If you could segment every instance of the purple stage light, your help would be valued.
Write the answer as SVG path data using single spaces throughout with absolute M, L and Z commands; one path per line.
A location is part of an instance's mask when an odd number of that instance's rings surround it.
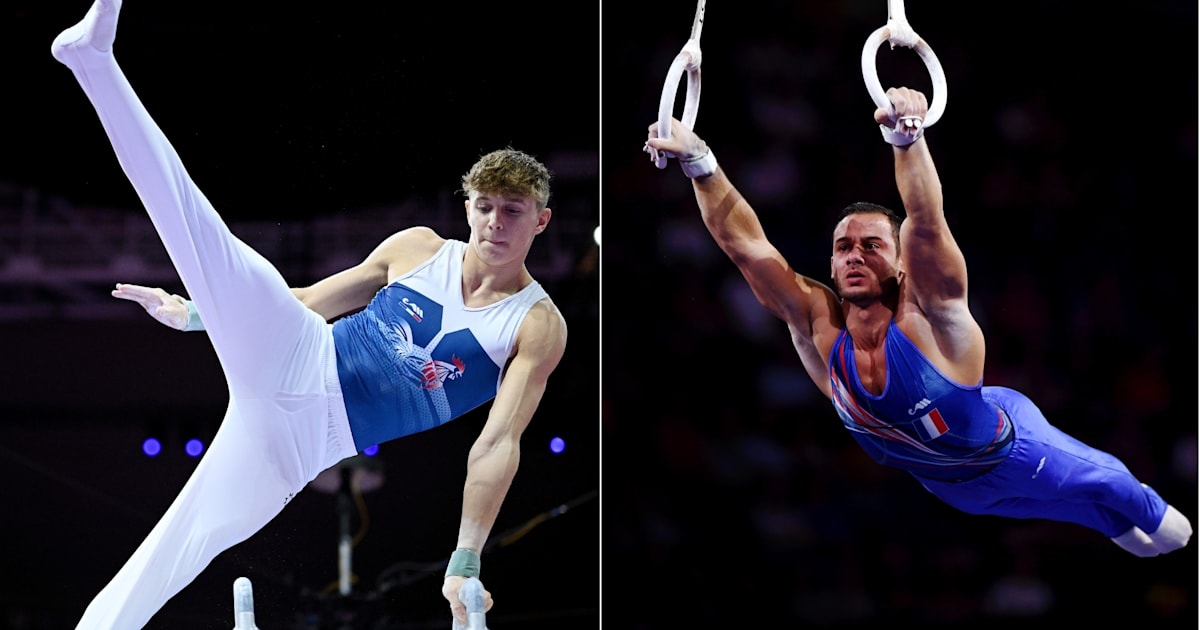
M 191 457 L 196 457 L 200 456 L 204 449 L 204 445 L 201 440 L 194 438 L 187 441 L 185 445 L 185 452 Z

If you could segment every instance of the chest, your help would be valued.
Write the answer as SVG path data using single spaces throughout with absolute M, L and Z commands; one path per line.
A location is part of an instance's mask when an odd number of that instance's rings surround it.
M 881 346 L 872 348 L 861 348 L 856 346 L 852 350 L 854 354 L 854 361 L 858 376 L 863 388 L 871 395 L 877 396 L 882 394 L 887 383 L 887 365 L 885 348 Z

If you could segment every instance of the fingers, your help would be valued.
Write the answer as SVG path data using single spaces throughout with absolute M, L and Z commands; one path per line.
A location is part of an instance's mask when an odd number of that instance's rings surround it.
M 892 144 L 903 145 L 909 144 L 919 137 L 928 111 L 928 101 L 922 92 L 908 88 L 888 88 L 887 96 L 892 109 L 881 107 L 875 110 L 874 119 L 884 131 L 885 138 Z
M 155 297 L 153 293 L 149 288 L 136 285 L 118 283 L 115 288 L 111 293 L 113 297 L 138 302 L 143 304 Z
M 671 137 L 661 137 L 659 132 L 658 123 L 651 124 L 648 128 L 647 139 L 643 147 L 643 151 L 650 154 L 651 160 L 661 168 L 660 158 L 670 158 L 689 159 L 703 156 L 708 150 L 707 146 L 696 133 L 681 123 L 678 119 L 672 118 L 670 127 L 671 131 Z
M 123 295 L 142 295 L 144 296 L 152 294 L 152 289 L 144 286 L 131 284 L 119 283 L 115 285 L 114 294 L 119 293 Z
M 928 112 L 928 100 L 922 92 L 908 88 L 891 88 L 886 92 L 896 114 L 894 119 L 886 116 L 884 120 L 880 120 L 880 110 L 877 109 L 875 115 L 877 122 L 895 122 L 907 118 L 923 120 Z
M 670 138 L 666 139 L 660 138 L 659 133 L 659 127 L 657 122 L 650 124 L 648 131 L 648 139 L 643 146 L 643 152 L 648 153 L 651 161 L 657 165 L 663 158 L 673 157 L 674 153 L 664 145 L 665 143 L 676 144 Z M 672 136 L 674 136 L 674 130 L 677 123 L 673 118 L 672 123 Z
M 672 117 L 670 127 L 670 136 L 666 138 L 660 137 L 659 126 L 657 122 L 651 124 L 648 128 L 648 136 L 647 145 L 654 148 L 659 149 L 665 148 L 667 143 L 680 144 L 679 138 L 687 131 L 677 119 Z
M 466 607 L 461 604 L 451 603 L 451 612 L 454 620 L 457 625 L 465 627 L 468 622 L 468 617 Z
M 118 283 L 111 293 L 112 297 L 145 303 L 164 303 L 170 301 L 174 301 L 182 304 L 186 303 L 186 299 L 181 296 L 167 293 L 160 288 L 130 284 Z

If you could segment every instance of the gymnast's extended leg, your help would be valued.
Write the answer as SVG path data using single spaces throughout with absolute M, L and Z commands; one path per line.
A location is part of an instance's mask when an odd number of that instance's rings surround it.
M 96 111 L 120 163 L 146 209 L 188 293 L 198 309 L 232 387 L 258 393 L 279 389 L 277 370 L 263 370 L 264 357 L 286 358 L 297 330 L 304 329 L 315 315 L 300 304 L 276 269 L 258 253 L 236 238 L 189 176 L 178 155 L 137 97 L 112 53 L 121 0 L 96 0 L 82 21 L 61 33 L 54 41 L 51 54 L 71 70 Z
M 194 579 L 216 555 L 253 534 L 281 511 L 288 500 L 322 470 L 355 453 L 337 394 L 332 339 L 322 318 L 298 302 L 273 266 L 234 236 L 191 180 L 176 153 L 138 100 L 112 54 L 120 0 L 97 0 L 82 21 L 58 35 L 51 50 L 55 58 L 70 68 L 99 116 L 120 163 L 145 206 L 185 286 L 200 311 L 227 378 L 231 397 L 229 409 L 211 446 L 176 500 L 119 572 L 88 606 L 78 629 L 142 628 L 165 602 Z

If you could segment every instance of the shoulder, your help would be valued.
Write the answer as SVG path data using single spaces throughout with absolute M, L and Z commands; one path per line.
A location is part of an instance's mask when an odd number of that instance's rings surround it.
M 565 318 L 549 296 L 545 296 L 532 305 L 523 325 L 521 335 L 524 336 L 528 327 L 534 334 L 566 337 L 567 327 Z
M 406 228 L 394 233 L 384 241 L 384 245 L 411 248 L 419 248 L 428 250 L 431 254 L 438 249 L 447 241 L 431 228 L 424 226 Z
M 437 253 L 447 241 L 431 228 L 422 225 L 399 230 L 384 240 L 376 250 L 375 257 L 393 271 L 391 275 L 413 268 Z
M 531 358 L 538 362 L 547 364 L 552 368 L 563 354 L 567 338 L 567 326 L 565 318 L 551 299 L 547 296 L 532 305 L 518 332 L 516 342 L 516 352 L 518 357 Z

